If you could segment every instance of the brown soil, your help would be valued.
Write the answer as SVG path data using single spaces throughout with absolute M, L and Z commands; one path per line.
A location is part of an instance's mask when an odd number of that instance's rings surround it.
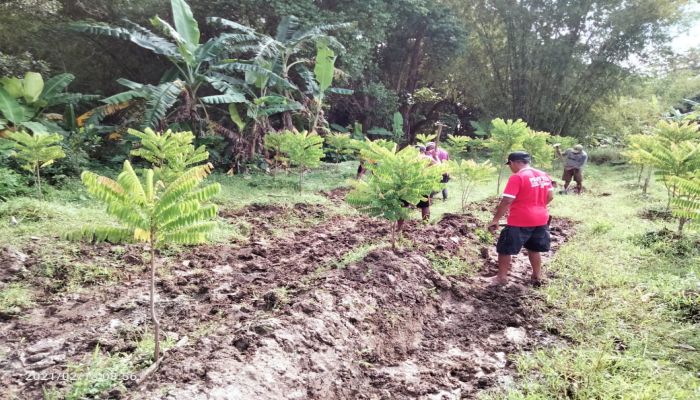
M 529 274 L 525 256 L 517 256 L 512 273 L 514 282 L 504 288 L 491 288 L 475 277 L 443 277 L 432 268 L 427 254 L 460 258 L 481 267 L 480 275 L 490 275 L 496 270 L 493 244 L 481 244 L 474 231 L 480 224 L 474 217 L 449 214 L 433 226 L 410 220 L 406 225 L 403 248 L 395 252 L 381 246 L 345 268 L 331 268 L 339 260 L 362 245 L 386 239 L 390 233 L 388 223 L 364 217 L 327 216 L 325 208 L 300 204 L 293 208 L 274 206 L 253 206 L 222 216 L 244 221 L 264 232 L 272 221 L 283 221 L 290 212 L 304 220 L 323 222 L 291 231 L 284 236 L 257 235 L 245 244 L 197 246 L 170 259 L 158 287 L 160 301 L 158 306 L 163 330 L 173 338 L 189 337 L 189 345 L 173 350 L 150 380 L 129 392 L 131 398 L 206 399 L 323 399 L 346 398 L 371 399 L 441 399 L 472 398 L 478 391 L 509 380 L 513 373 L 508 356 L 550 340 L 539 327 L 539 318 L 528 305 L 533 299 L 533 292 L 524 284 Z M 45 293 L 37 305 L 22 316 L 5 321 L 0 328 L 3 378 L 8 393 L 24 398 L 40 398 L 42 385 L 64 385 L 61 381 L 43 382 L 27 381 L 27 373 L 65 372 L 67 362 L 77 362 L 98 344 L 104 351 L 133 352 L 135 334 L 150 329 L 147 311 L 147 282 L 141 266 L 131 266 L 117 284 L 92 287 L 80 294 Z M 571 232 L 571 223 L 556 220 L 551 232 L 555 251 Z M 76 256 L 82 260 L 98 258 L 111 247 L 106 245 Z M 30 271 L 41 260 L 29 260 L 24 266 Z M 125 254 L 140 257 L 138 249 L 128 247 Z

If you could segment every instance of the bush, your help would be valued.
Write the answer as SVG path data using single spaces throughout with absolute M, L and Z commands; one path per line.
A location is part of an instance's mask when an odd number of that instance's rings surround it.
M 622 154 L 621 155 L 622 149 L 615 147 L 598 147 L 587 150 L 588 158 L 588 162 L 599 165 L 606 164 L 622 164 L 626 162 L 626 161 Z
M 28 187 L 28 181 L 25 176 L 21 175 L 10 169 L 0 167 L 0 200 L 7 200 L 11 197 L 13 197 L 27 194 L 29 190 Z
M 32 198 L 18 198 L 4 203 L 0 203 L 0 219 L 5 220 L 15 217 L 19 222 L 23 221 L 34 222 L 54 218 L 58 216 L 58 212 L 49 203 Z

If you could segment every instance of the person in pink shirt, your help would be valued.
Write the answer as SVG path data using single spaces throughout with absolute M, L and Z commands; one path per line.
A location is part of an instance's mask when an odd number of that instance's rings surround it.
M 499 266 L 498 273 L 493 279 L 492 283 L 500 285 L 507 283 L 512 256 L 518 254 L 524 246 L 527 250 L 532 269 L 532 284 L 540 284 L 543 278 L 541 268 L 542 263 L 541 252 L 548 252 L 550 248 L 549 219 L 548 205 L 553 199 L 554 195 L 551 178 L 545 173 L 530 166 L 530 155 L 525 152 L 514 152 L 509 154 L 507 164 L 513 173 L 509 179 L 493 218 L 488 227 L 493 233 L 498 227 L 500 219 L 508 212 L 507 224 L 501 232 L 497 244 L 498 262 Z
M 426 146 L 426 153 L 438 162 L 441 163 L 449 161 L 449 155 L 447 151 L 443 149 L 436 147 L 435 142 L 429 142 Z M 441 183 L 446 185 L 450 178 L 448 173 L 443 174 Z M 446 186 L 442 190 L 442 195 L 443 201 L 447 201 L 448 193 Z

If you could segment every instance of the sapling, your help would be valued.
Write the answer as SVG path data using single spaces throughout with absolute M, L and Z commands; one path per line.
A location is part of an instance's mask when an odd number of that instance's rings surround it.
M 395 143 L 391 150 L 373 142 L 366 142 L 366 146 L 362 151 L 362 157 L 376 162 L 366 164 L 371 173 L 366 180 L 358 180 L 353 182 L 353 189 L 346 197 L 347 202 L 355 206 L 362 212 L 377 217 L 381 217 L 391 222 L 391 236 L 392 248 L 396 249 L 396 236 L 401 234 L 399 222 L 409 218 L 411 211 L 409 205 L 416 204 L 441 188 L 441 179 L 445 169 L 443 165 L 436 165 L 430 166 L 430 161 L 419 156 L 418 150 L 412 147 L 407 147 L 397 153 Z
M 106 212 L 116 218 L 119 223 L 117 226 L 87 227 L 69 234 L 68 238 L 73 240 L 86 239 L 96 242 L 106 241 L 113 242 L 135 241 L 148 244 L 150 255 L 150 315 L 153 323 L 155 344 L 154 359 L 158 360 L 160 356 L 160 324 L 155 311 L 155 267 L 156 249 L 168 243 L 197 244 L 206 242 L 211 231 L 215 228 L 216 224 L 212 219 L 217 216 L 217 207 L 207 201 L 220 192 L 220 185 L 216 183 L 202 187 L 201 183 L 211 173 L 212 164 L 199 165 L 186 170 L 168 184 L 155 180 L 155 169 L 145 169 L 141 179 L 136 173 L 128 161 L 124 161 L 123 170 L 115 180 L 86 171 L 80 176 L 89 193 L 107 205 Z
M 317 134 L 304 131 L 300 132 L 285 131 L 281 140 L 280 151 L 286 155 L 291 165 L 299 168 L 299 191 L 302 192 L 303 174 L 307 168 L 313 168 L 319 166 L 324 155 L 322 146 L 324 141 L 322 137 Z
M 59 133 L 51 134 L 40 132 L 36 132 L 32 135 L 24 131 L 9 132 L 8 138 L 14 142 L 13 150 L 10 154 L 21 161 L 22 167 L 33 174 L 37 188 L 38 193 L 40 198 L 44 198 L 41 186 L 41 177 L 40 170 L 54 163 L 55 160 L 65 157 L 65 153 L 59 144 L 64 138 Z
M 492 161 L 499 166 L 498 172 L 497 193 L 500 193 L 500 188 L 504 167 L 504 163 L 509 153 L 522 144 L 528 133 L 529 129 L 526 123 L 519 119 L 517 121 L 509 120 L 505 121 L 500 118 L 492 120 L 491 136 L 487 143 L 492 152 Z
M 449 163 L 449 171 L 452 178 L 459 184 L 461 193 L 461 206 L 462 212 L 465 212 L 467 201 L 475 185 L 481 182 L 487 181 L 493 173 L 497 170 L 489 161 L 478 163 L 473 160 L 465 160 L 455 161 L 451 160 Z

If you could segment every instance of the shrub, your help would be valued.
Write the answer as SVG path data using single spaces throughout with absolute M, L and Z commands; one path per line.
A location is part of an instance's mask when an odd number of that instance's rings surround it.
M 0 200 L 7 200 L 12 197 L 24 195 L 28 192 L 27 187 L 28 183 L 27 179 L 23 176 L 10 169 L 0 167 Z
M 621 148 L 615 147 L 595 147 L 587 150 L 588 158 L 588 162 L 598 165 L 607 164 L 620 164 L 626 161 Z

